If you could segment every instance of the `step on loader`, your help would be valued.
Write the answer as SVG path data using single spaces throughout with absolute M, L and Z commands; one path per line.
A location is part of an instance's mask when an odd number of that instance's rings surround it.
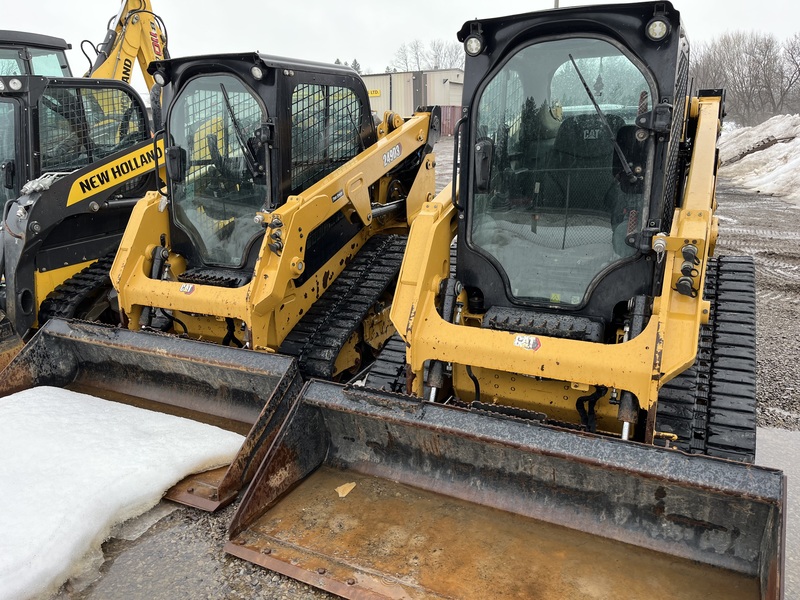
M 151 144 L 158 168 L 164 170 L 165 187 L 146 193 L 135 205 L 115 256 L 103 264 L 105 278 L 83 272 L 57 288 L 45 301 L 50 318 L 0 376 L 0 396 L 37 385 L 67 386 L 104 397 L 213 422 L 248 436 L 231 468 L 196 476 L 172 489 L 169 498 L 213 511 L 231 501 L 252 476 L 304 378 L 348 379 L 371 362 L 394 331 L 388 315 L 410 222 L 435 195 L 434 146 L 440 128 L 439 108 L 423 108 L 407 119 L 391 113 L 375 124 L 363 80 L 346 67 L 248 53 L 154 61 L 148 69 L 163 88 L 166 125 Z M 117 326 L 63 320 L 81 297 L 103 298 Z M 114 176 L 113 168 L 103 162 L 92 164 L 93 173 Z M 77 183 L 98 179 L 88 174 Z
M 464 111 L 455 152 L 461 166 L 453 185 L 424 206 L 412 225 L 390 316 L 398 332 L 367 373 L 348 385 L 311 380 L 296 399 L 233 518 L 227 552 L 348 598 L 782 598 L 786 506 L 785 478 L 780 471 L 755 466 L 755 372 L 754 269 L 750 258 L 714 257 L 716 144 L 724 111 L 723 90 L 688 90 L 688 45 L 678 13 L 668 1 L 553 10 L 467 22 L 458 34 L 466 52 Z

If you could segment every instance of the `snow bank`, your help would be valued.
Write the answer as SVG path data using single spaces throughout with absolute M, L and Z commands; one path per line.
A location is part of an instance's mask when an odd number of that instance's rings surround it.
M 720 156 L 723 162 L 719 174 L 721 182 L 738 189 L 756 193 L 780 196 L 787 200 L 800 203 L 800 115 L 779 115 L 758 126 L 724 130 L 719 142 Z M 778 139 L 778 143 L 737 160 L 734 160 L 747 150 L 770 138 Z
M 156 505 L 167 489 L 187 475 L 225 464 L 234 457 L 244 438 L 240 435 L 190 420 L 145 410 L 57 388 L 39 387 L 0 399 L 0 481 L 4 482 L 0 520 L 0 599 L 18 600 L 52 593 L 77 570 L 82 557 L 91 550 L 98 550 L 114 525 L 141 514 Z

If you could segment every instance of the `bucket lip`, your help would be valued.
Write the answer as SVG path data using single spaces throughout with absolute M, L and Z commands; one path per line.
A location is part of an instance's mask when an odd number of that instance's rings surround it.
M 225 346 L 211 342 L 180 337 L 170 334 L 160 332 L 140 330 L 132 330 L 105 324 L 83 321 L 54 318 L 47 321 L 32 339 L 31 343 L 38 337 L 64 338 L 89 343 L 101 344 L 110 348 L 133 351 L 146 351 L 160 353 L 178 359 L 192 360 L 199 359 L 208 364 L 217 364 L 250 372 L 264 372 L 269 365 L 269 371 L 285 371 L 297 360 L 293 357 L 279 354 Z
M 304 402 L 324 410 L 337 411 L 430 430 L 440 434 L 468 437 L 478 441 L 581 462 L 603 468 L 628 472 L 634 475 L 751 499 L 757 502 L 782 506 L 785 501 L 785 474 L 779 469 L 657 447 L 505 416 L 471 411 L 460 407 L 427 402 L 410 396 L 362 387 L 349 386 L 316 380 L 308 383 L 302 398 Z

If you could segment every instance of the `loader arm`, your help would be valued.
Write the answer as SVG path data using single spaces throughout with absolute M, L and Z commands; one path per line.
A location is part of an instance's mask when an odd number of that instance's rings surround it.
M 561 381 L 574 389 L 585 390 L 594 384 L 631 391 L 639 398 L 642 407 L 649 409 L 656 404 L 660 387 L 691 364 L 695 360 L 699 327 L 708 320 L 709 304 L 696 290 L 703 289 L 706 264 L 716 238 L 716 220 L 712 215 L 714 206 L 715 146 L 720 124 L 720 97 L 693 98 L 691 118 L 697 120 L 697 131 L 684 205 L 676 210 L 671 234 L 655 238 L 660 250 L 657 260 L 664 260 L 665 276 L 660 296 L 656 299 L 653 317 L 641 334 L 620 344 L 606 345 L 583 341 L 464 327 L 444 320 L 438 310 L 440 283 L 449 276 L 449 252 L 457 211 L 452 203 L 449 189 L 439 194 L 433 202 L 427 203 L 413 225 L 391 313 L 393 323 L 408 345 L 407 356 L 411 374 L 410 394 L 423 395 L 425 363 L 431 359 L 460 364 L 469 356 L 469 366 Z M 673 292 L 684 275 L 682 249 L 689 243 L 697 248 L 696 274 L 689 286 L 696 291 L 693 296 Z M 467 306 L 466 293 L 462 292 L 460 302 Z
M 166 234 L 165 245 L 170 248 L 168 212 L 158 210 L 162 200 L 158 194 L 150 195 L 137 205 L 123 239 L 111 273 L 112 283 L 119 293 L 120 305 L 128 320 L 129 327 L 137 328 L 143 307 L 156 306 L 186 314 L 212 315 L 211 320 L 230 318 L 242 323 L 249 333 L 250 347 L 262 350 L 277 348 L 303 315 L 379 228 L 377 221 L 396 221 L 400 231 L 428 198 L 429 190 L 433 190 L 434 156 L 428 153 L 403 205 L 387 204 L 385 197 L 372 199 L 369 190 L 393 169 L 406 161 L 430 143 L 431 112 L 418 113 L 346 164 L 307 189 L 300 195 L 291 197 L 276 210 L 253 214 L 265 229 L 259 257 L 251 282 L 241 288 L 224 288 L 150 278 L 152 249 L 160 233 Z M 299 286 L 293 281 L 305 273 L 308 235 L 340 211 L 364 225 L 353 239 Z M 180 256 L 170 252 L 168 260 L 175 275 L 180 275 Z M 205 335 L 215 336 L 209 325 Z M 385 194 L 386 185 L 376 185 Z M 224 334 L 216 334 L 220 341 Z
M 98 47 L 98 56 L 86 76 L 96 78 L 121 80 L 130 84 L 135 62 L 137 61 L 148 90 L 152 89 L 155 82 L 151 74 L 146 71 L 151 62 L 169 57 L 166 49 L 167 39 L 163 24 L 158 16 L 153 12 L 150 0 L 123 0 L 118 14 L 112 22 L 104 40 Z

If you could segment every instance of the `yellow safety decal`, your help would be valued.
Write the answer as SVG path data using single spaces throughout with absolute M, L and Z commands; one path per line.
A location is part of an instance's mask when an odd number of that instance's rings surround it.
M 111 188 L 153 169 L 155 165 L 156 159 L 162 160 L 164 153 L 163 139 L 158 139 L 155 148 L 151 146 L 131 152 L 112 162 L 106 163 L 87 173 L 72 184 L 66 204 L 68 207 L 87 199 L 104 190 Z

